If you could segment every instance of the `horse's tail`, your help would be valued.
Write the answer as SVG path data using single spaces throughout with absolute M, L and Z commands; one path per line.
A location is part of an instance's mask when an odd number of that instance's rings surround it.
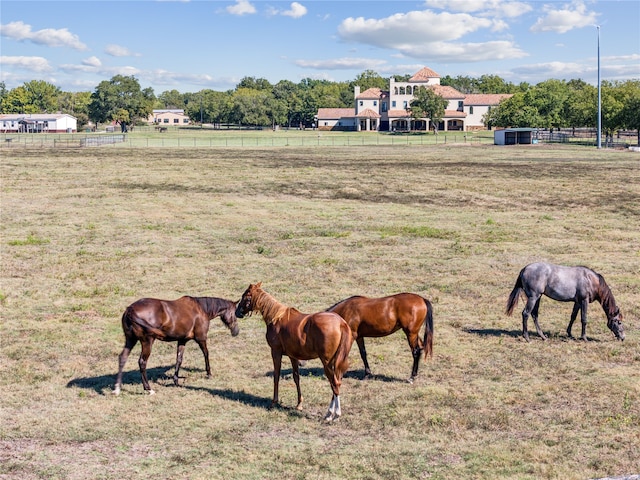
M 508 298 L 506 309 L 506 314 L 510 316 L 518 302 L 520 294 L 523 289 L 522 277 L 524 269 L 519 272 L 519 274 L 514 287 Z
M 343 319 L 340 325 L 341 336 L 338 348 L 335 357 L 335 368 L 341 379 L 341 377 L 348 368 L 348 358 L 353 341 L 352 331 L 347 322 Z
M 425 359 L 433 356 L 433 335 L 434 331 L 433 322 L 433 306 L 429 300 L 423 297 L 427 310 L 425 318 L 425 330 L 423 343 L 424 347 L 425 355 Z

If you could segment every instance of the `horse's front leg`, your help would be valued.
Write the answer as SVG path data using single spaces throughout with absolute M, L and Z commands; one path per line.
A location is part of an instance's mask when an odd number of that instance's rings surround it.
M 341 411 L 340 400 L 339 395 L 333 394 L 328 411 L 324 418 L 324 422 L 331 422 L 337 420 L 341 415 Z
M 179 372 L 183 358 L 186 342 L 187 341 L 183 340 L 178 341 L 176 357 L 176 365 L 175 372 L 173 378 L 174 384 L 179 387 Z
M 206 337 L 203 339 L 196 339 L 197 342 L 201 350 L 204 357 L 206 373 L 207 378 L 211 378 L 211 371 L 209 358 L 209 354 L 207 346 L 207 342 Z
M 576 321 L 578 311 L 580 310 L 580 305 L 576 302 L 574 305 L 571 316 L 570 321 L 567 328 L 567 334 L 570 339 L 574 339 L 573 335 L 572 334 L 572 329 L 575 319 Z
M 581 340 L 586 341 L 588 341 L 586 334 L 587 318 L 588 300 L 585 299 L 581 301 L 581 308 L 580 306 L 581 314 Z
M 298 402 L 296 408 L 298 410 L 302 410 L 302 406 L 303 398 L 301 392 L 300 383 L 299 364 L 299 360 L 292 357 L 290 357 L 292 368 L 292 372 L 295 385 L 296 385 Z
M 279 382 L 281 369 L 282 353 L 271 349 L 272 357 L 274 368 L 274 373 L 273 371 L 274 379 L 274 389 L 273 394 L 272 405 L 277 405 L 279 401 Z
M 365 370 L 365 373 L 363 378 L 367 378 L 373 376 L 369 366 L 367 359 L 367 355 L 364 341 L 364 337 L 357 336 L 356 341 L 361 357 L 362 358 Z

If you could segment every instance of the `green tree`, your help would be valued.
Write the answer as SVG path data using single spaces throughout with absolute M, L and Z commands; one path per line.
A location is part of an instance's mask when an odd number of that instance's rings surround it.
M 268 100 L 273 97 L 270 91 L 247 88 L 239 88 L 233 93 L 230 114 L 230 118 L 232 122 L 242 125 L 261 126 L 265 126 L 271 123 L 268 110 Z
M 439 95 L 435 93 L 431 88 L 419 87 L 414 93 L 415 98 L 411 101 L 410 106 L 411 116 L 415 119 L 428 118 L 434 126 L 438 124 L 442 121 L 448 101 Z
M 7 93 L 3 103 L 3 113 L 11 113 L 26 114 L 39 113 L 35 105 L 31 104 L 31 99 L 27 91 L 24 86 L 20 86 L 11 90 Z
M 633 130 L 637 130 L 637 144 L 640 145 L 640 80 L 630 80 L 614 84 L 617 99 L 621 102 L 622 106 L 618 113 L 618 120 L 619 128 Z
M 5 107 L 6 99 L 8 95 L 8 91 L 6 87 L 6 85 L 4 81 L 0 81 L 0 113 L 8 113 L 6 112 L 5 111 Z
M 185 95 L 174 89 L 173 90 L 167 91 L 162 92 L 157 98 L 157 103 L 160 109 L 184 109 L 186 103 L 185 100 Z
M 115 121 L 120 124 L 123 132 L 127 130 L 129 125 L 135 121 L 145 119 L 152 113 L 155 97 L 151 88 L 141 89 L 138 80 L 132 76 L 115 75 L 110 81 L 102 81 L 91 95 L 91 101 L 89 105 L 89 116 L 95 123 Z
M 79 130 L 89 123 L 88 110 L 88 106 L 91 100 L 91 92 L 61 92 L 58 97 L 58 103 L 60 111 L 71 115 L 77 119 L 78 125 Z
M 268 80 L 262 78 L 248 77 L 244 77 L 236 87 L 236 90 L 241 89 L 266 90 L 272 90 L 273 87 Z
M 37 113 L 53 113 L 59 111 L 58 100 L 61 90 L 56 86 L 45 81 L 39 80 L 32 80 L 24 84 L 25 91 L 27 92 L 29 102 Z
M 353 91 L 353 87 L 360 86 L 362 92 L 370 88 L 379 88 L 382 90 L 387 90 L 389 86 L 389 81 L 381 76 L 376 72 L 372 70 L 367 70 L 356 76 L 356 78 L 350 83 L 351 91 Z

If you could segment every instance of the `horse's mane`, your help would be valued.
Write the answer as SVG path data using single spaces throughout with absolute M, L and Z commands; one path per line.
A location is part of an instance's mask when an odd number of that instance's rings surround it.
M 613 317 L 618 314 L 618 308 L 615 301 L 614 297 L 610 288 L 604 279 L 603 275 L 597 274 L 599 282 L 598 293 L 600 300 L 602 306 L 606 313 L 608 318 Z
M 281 320 L 287 314 L 293 312 L 299 313 L 295 308 L 286 306 L 277 300 L 264 290 L 260 289 L 258 291 L 258 295 L 255 301 L 255 306 L 261 313 L 266 324 L 274 324 Z
M 203 310 L 210 318 L 212 318 L 218 315 L 226 308 L 227 308 L 230 301 L 224 299 L 213 297 L 190 297 L 197 303 L 198 303 Z

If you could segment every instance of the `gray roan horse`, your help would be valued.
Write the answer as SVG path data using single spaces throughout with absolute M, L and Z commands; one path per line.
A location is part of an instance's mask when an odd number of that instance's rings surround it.
M 586 267 L 580 266 L 563 266 L 542 262 L 537 262 L 526 266 L 520 272 L 514 287 L 509 297 L 506 308 L 507 315 L 511 315 L 522 291 L 527 297 L 526 305 L 522 313 L 523 336 L 529 342 L 527 323 L 530 314 L 533 318 L 538 335 L 544 340 L 546 339 L 538 323 L 538 314 L 541 296 L 545 295 L 554 300 L 565 302 L 575 302 L 567 330 L 568 338 L 573 338 L 571 330 L 578 313 L 580 310 L 582 327 L 581 339 L 586 341 L 587 310 L 588 304 L 596 300 L 600 302 L 607 318 L 607 326 L 614 334 L 618 340 L 624 340 L 625 336 L 622 322 L 623 316 L 616 304 L 614 297 L 609 287 L 601 275 Z
M 230 300 L 212 297 L 198 297 L 184 296 L 176 300 L 163 300 L 151 298 L 145 298 L 138 300 L 126 308 L 122 316 L 122 326 L 125 337 L 125 345 L 119 357 L 119 369 L 113 394 L 120 394 L 124 366 L 133 347 L 140 341 L 142 350 L 138 361 L 144 390 L 153 395 L 147 379 L 146 367 L 153 343 L 156 339 L 167 342 L 178 341 L 175 373 L 173 379 L 177 387 L 179 378 L 178 374 L 182 361 L 185 344 L 192 339 L 197 342 L 204 356 L 207 377 L 211 376 L 207 339 L 210 320 L 219 316 L 224 324 L 229 328 L 233 336 L 238 335 L 239 329 L 235 313 L 236 303 Z

